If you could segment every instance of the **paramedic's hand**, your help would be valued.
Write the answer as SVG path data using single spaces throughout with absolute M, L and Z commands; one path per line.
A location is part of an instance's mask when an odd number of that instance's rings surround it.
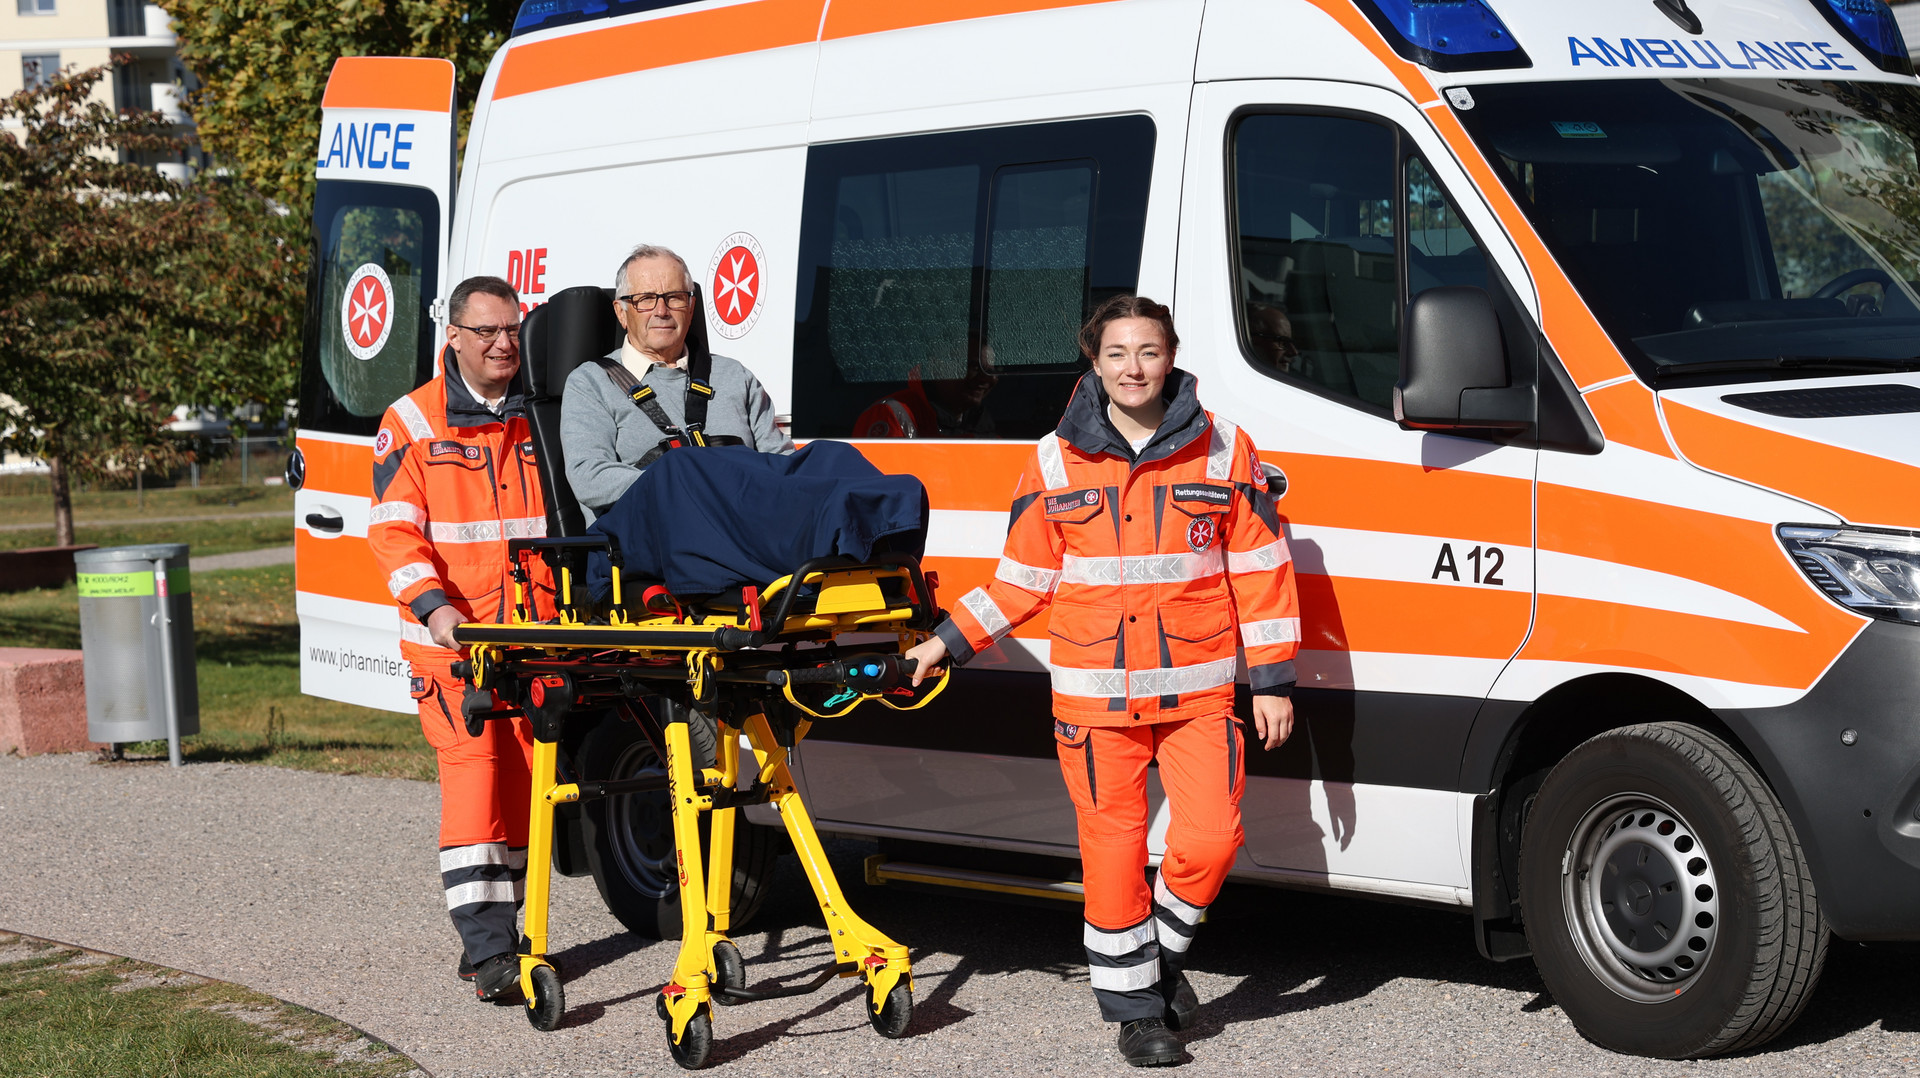
M 1294 719 L 1293 706 L 1290 697 L 1274 696 L 1253 696 L 1252 701 L 1255 732 L 1262 739 L 1267 750 L 1276 748 L 1286 741 L 1292 729 Z
M 462 646 L 454 640 L 452 633 L 454 628 L 462 623 L 464 619 L 456 608 L 451 604 L 438 607 L 430 613 L 427 625 L 430 636 L 437 645 L 445 648 L 457 650 Z
M 925 678 L 937 676 L 940 672 L 940 665 L 946 658 L 948 653 L 945 643 L 937 637 L 932 637 L 907 651 L 903 657 L 915 660 L 916 665 L 912 674 L 912 684 L 917 687 Z

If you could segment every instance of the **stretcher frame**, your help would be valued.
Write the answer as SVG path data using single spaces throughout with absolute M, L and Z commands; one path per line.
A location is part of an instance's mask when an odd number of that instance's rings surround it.
M 564 803 L 665 789 L 669 796 L 681 898 L 682 940 L 671 978 L 655 999 L 674 1060 L 690 1070 L 703 1066 L 712 1041 L 711 1002 L 734 1003 L 811 993 L 837 977 L 863 978 L 870 1022 L 885 1037 L 903 1036 L 912 1012 L 912 978 L 908 950 L 851 911 L 788 768 L 788 755 L 817 718 L 835 718 L 872 699 L 902 711 L 921 707 L 945 688 L 946 672 L 917 689 L 907 685 L 911 665 L 900 654 L 927 636 L 940 615 L 931 581 L 911 556 L 884 553 L 863 564 L 844 558 L 818 558 L 762 588 L 743 588 L 734 602 L 690 608 L 653 586 L 638 605 L 628 604 L 617 542 L 597 536 L 509 541 L 515 596 L 512 618 L 505 623 L 466 623 L 453 631 L 470 656 L 454 670 L 472 686 L 463 709 L 469 732 L 478 737 L 485 722 L 525 715 L 533 731 L 532 784 L 520 984 L 531 1024 L 544 1031 L 556 1028 L 564 1011 L 564 988 L 548 956 L 551 859 L 556 808 Z M 749 989 L 738 949 L 729 938 L 736 812 L 745 805 L 770 803 L 785 827 L 820 908 L 836 961 L 810 983 Z M 558 747 L 570 715 L 613 708 L 634 719 L 633 703 L 652 694 L 672 700 L 665 723 L 640 723 L 666 765 L 666 775 L 584 782 L 560 780 Z M 611 562 L 612 605 L 601 616 L 575 595 L 587 556 L 598 550 Z M 536 554 L 549 563 L 556 583 L 556 619 L 535 620 L 527 560 Z M 891 634 L 894 648 L 841 656 L 836 640 L 848 634 Z M 716 734 L 712 764 L 695 758 L 691 723 L 712 718 Z M 698 816 L 711 815 L 708 850 L 702 857 Z

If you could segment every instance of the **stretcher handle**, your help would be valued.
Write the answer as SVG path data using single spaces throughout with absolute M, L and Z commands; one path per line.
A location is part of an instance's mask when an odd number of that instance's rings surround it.
M 895 654 L 876 653 L 856 656 L 810 668 L 768 671 L 768 683 L 779 685 L 823 684 L 842 685 L 867 693 L 884 692 L 906 682 L 911 676 L 917 664 L 916 660 Z

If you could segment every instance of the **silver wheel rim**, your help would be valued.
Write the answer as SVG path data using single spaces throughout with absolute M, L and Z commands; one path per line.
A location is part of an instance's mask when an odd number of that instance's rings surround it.
M 614 861 L 626 882 L 643 896 L 657 899 L 667 894 L 672 880 L 674 848 L 668 800 L 664 792 L 616 795 L 607 799 L 606 812 Z M 619 755 L 610 771 L 613 777 L 624 779 L 665 770 L 649 744 L 637 741 Z
M 1720 920 L 1720 891 L 1712 862 L 1692 826 L 1667 804 L 1647 794 L 1625 793 L 1604 800 L 1587 811 L 1572 831 L 1562 862 L 1562 898 L 1571 937 L 1584 962 L 1609 989 L 1627 999 L 1647 1003 L 1667 1002 L 1680 994 L 1711 960 Z

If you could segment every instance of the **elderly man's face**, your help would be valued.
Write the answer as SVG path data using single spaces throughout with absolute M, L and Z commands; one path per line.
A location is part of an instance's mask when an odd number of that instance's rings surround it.
M 1298 355 L 1298 347 L 1294 340 L 1290 320 L 1283 311 L 1275 307 L 1255 306 L 1249 312 L 1248 323 L 1254 349 L 1277 369 L 1283 371 L 1290 369 Z
M 673 362 L 682 356 L 692 317 L 691 306 L 675 310 L 665 294 L 691 291 L 692 287 L 678 263 L 669 258 L 649 258 L 634 262 L 627 269 L 625 295 L 655 294 L 661 297 L 653 302 L 650 310 L 640 310 L 640 303 L 623 301 L 616 302 L 616 312 L 627 332 L 628 339 L 637 349 L 658 361 Z

